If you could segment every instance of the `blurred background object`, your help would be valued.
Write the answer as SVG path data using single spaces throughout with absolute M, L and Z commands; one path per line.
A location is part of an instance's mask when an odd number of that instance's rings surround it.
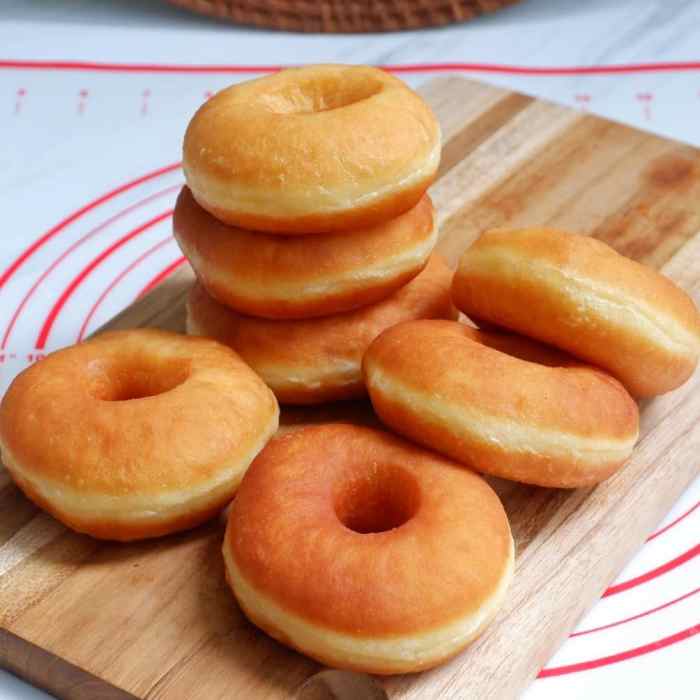
M 469 20 L 483 13 L 492 12 L 521 0 L 168 0 L 173 4 L 204 14 L 231 21 L 240 24 L 288 31 L 336 33 L 343 32 L 379 32 L 434 27 Z

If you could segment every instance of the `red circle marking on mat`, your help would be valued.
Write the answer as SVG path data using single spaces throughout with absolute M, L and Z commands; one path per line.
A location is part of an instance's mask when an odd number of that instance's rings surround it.
M 77 342 L 82 341 L 88 326 L 98 308 L 107 296 L 118 283 L 130 272 L 148 257 L 168 243 L 173 240 L 173 236 L 169 236 L 150 248 L 139 256 L 123 270 L 118 274 L 101 294 L 90 309 L 82 324 L 77 338 Z
M 657 537 L 666 532 L 679 523 L 684 520 L 687 516 L 691 515 L 694 511 L 700 507 L 700 500 L 688 510 L 682 514 L 677 518 L 667 525 L 655 532 L 647 538 L 646 542 L 650 542 Z
M 85 214 L 113 198 L 139 185 L 180 168 L 181 163 L 177 162 L 160 168 L 119 186 L 95 199 L 69 215 L 41 236 L 18 256 L 3 273 L 0 277 L 0 291 L 21 265 L 28 259 L 42 246 L 62 230 Z
M 115 251 L 134 238 L 153 226 L 172 216 L 172 210 L 168 210 L 134 229 L 108 247 L 79 272 L 62 293 L 48 314 L 40 331 L 35 346 L 38 350 L 44 348 L 53 325 L 60 311 L 76 289 L 95 268 Z
M 182 186 L 179 184 L 167 188 L 148 197 L 130 206 L 106 220 L 91 230 L 75 242 L 51 263 L 51 264 L 40 276 L 25 295 L 16 309 L 6 329 L 0 344 L 0 348 L 5 349 L 12 331 L 21 313 L 31 297 L 39 286 L 46 278 L 68 255 L 85 242 L 114 222 L 131 212 L 157 198 Z
M 570 635 L 571 638 L 582 636 L 612 628 L 650 615 L 663 609 L 670 607 L 675 604 L 691 597 L 700 592 L 700 586 L 692 591 L 656 607 L 621 620 L 597 627 L 575 632 Z
M 496 73 L 537 76 L 594 75 L 684 71 L 700 71 L 700 61 L 682 61 L 680 62 L 657 62 L 586 66 L 527 66 L 503 64 L 457 62 L 390 65 L 377 66 L 392 73 L 469 72 Z M 97 72 L 152 73 L 204 73 L 217 74 L 270 73 L 295 65 L 200 65 L 133 63 L 116 63 L 85 61 L 0 60 L 0 69 L 82 71 Z
M 170 264 L 147 283 L 144 287 L 137 295 L 138 298 L 149 292 L 164 280 L 186 261 L 186 257 L 180 257 Z
M 610 587 L 600 596 L 604 598 L 633 588 L 656 578 L 674 569 L 691 560 L 700 554 L 700 544 L 697 544 L 689 550 L 672 560 L 641 575 Z
M 545 668 L 538 674 L 538 678 L 544 678 L 569 674 L 593 669 L 613 664 L 650 653 L 673 645 L 700 633 L 700 623 L 674 634 L 651 643 L 630 649 L 626 651 L 592 660 L 557 667 Z

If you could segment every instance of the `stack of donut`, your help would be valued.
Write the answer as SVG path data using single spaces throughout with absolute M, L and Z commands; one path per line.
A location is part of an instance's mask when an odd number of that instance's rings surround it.
M 451 275 L 445 263 L 432 253 L 437 237 L 433 207 L 426 190 L 435 177 L 440 157 L 440 128 L 428 105 L 405 84 L 384 72 L 370 67 L 323 65 L 292 69 L 225 89 L 202 106 L 191 121 L 184 139 L 183 165 L 187 182 L 178 199 L 174 216 L 174 235 L 198 276 L 188 301 L 188 333 L 215 338 L 237 351 L 271 388 L 282 403 L 306 404 L 364 396 L 361 361 L 368 344 L 383 330 L 401 321 L 456 317 L 450 296 Z

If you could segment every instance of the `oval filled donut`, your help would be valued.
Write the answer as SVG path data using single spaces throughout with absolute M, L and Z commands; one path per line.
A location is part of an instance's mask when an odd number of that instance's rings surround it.
M 397 325 L 384 332 L 370 345 L 363 362 L 365 381 L 375 411 L 383 422 L 397 432 L 484 473 L 541 486 L 571 488 L 595 484 L 607 478 L 627 460 L 638 437 L 638 407 L 620 382 L 596 368 L 573 364 L 570 358 L 524 338 L 483 332 L 452 321 L 416 321 Z
M 647 397 L 668 392 L 686 381 L 696 367 L 700 350 L 700 316 L 692 300 L 669 279 L 649 268 L 619 254 L 605 244 L 593 238 L 550 229 L 533 228 L 521 230 L 499 229 L 485 232 L 462 256 L 453 281 L 453 297 L 456 305 L 473 319 L 486 321 L 554 345 L 613 374 L 637 397 Z
M 458 653 L 484 629 L 500 606 L 513 572 L 513 543 L 506 514 L 496 494 L 480 476 L 440 456 L 378 430 L 347 424 L 330 424 L 298 430 L 274 439 L 252 464 L 231 507 L 223 548 L 226 577 L 241 607 L 250 620 L 279 641 L 331 666 L 381 674 L 405 673 L 429 668 Z
M 427 194 L 409 211 L 390 221 L 346 235 L 342 233 L 301 237 L 278 236 L 248 231 L 223 224 L 199 207 L 186 186 L 178 197 L 173 220 L 175 237 L 208 293 L 221 303 L 245 314 L 275 319 L 297 319 L 340 313 L 380 301 L 415 277 L 425 266 L 437 239 L 432 204 Z
M 212 341 L 163 331 L 143 329 L 105 333 L 73 347 L 56 352 L 18 374 L 0 404 L 0 444 L 3 462 L 16 482 L 29 498 L 72 529 L 104 539 L 125 541 L 157 536 L 189 528 L 214 516 L 229 501 L 252 460 L 278 428 L 278 407 L 274 396 L 264 383 L 232 350 Z
M 201 206 L 223 222 L 248 229 L 284 234 L 305 234 L 358 229 L 378 224 L 401 214 L 416 205 L 436 175 L 440 157 L 440 128 L 428 105 L 403 82 L 381 70 L 367 66 L 317 65 L 283 70 L 275 74 L 235 85 L 218 93 L 199 108 L 187 128 L 183 149 L 183 167 L 187 183 Z
M 275 321 L 241 315 L 213 300 L 198 283 L 193 288 L 188 299 L 187 330 L 194 335 L 209 336 L 233 348 L 264 380 L 272 389 L 281 403 L 310 404 L 366 396 L 361 370 L 362 356 L 373 339 L 387 328 L 399 322 L 420 318 L 456 318 L 457 313 L 452 304 L 450 296 L 451 271 L 439 257 L 433 255 L 424 270 L 405 286 L 381 302 L 347 313 L 307 320 Z

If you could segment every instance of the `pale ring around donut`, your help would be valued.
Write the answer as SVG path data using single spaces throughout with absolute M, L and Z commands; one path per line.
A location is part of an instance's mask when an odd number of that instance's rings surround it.
M 435 177 L 440 159 L 441 140 L 439 124 L 427 104 L 402 81 L 379 69 L 366 66 L 318 65 L 283 70 L 276 74 L 241 83 L 219 92 L 200 107 L 188 126 L 183 146 L 183 167 L 187 183 L 198 203 L 222 222 L 248 229 L 289 235 L 352 230 L 374 225 L 396 217 L 416 205 Z
M 189 528 L 214 516 L 231 498 L 251 461 L 277 429 L 279 412 L 275 397 L 255 373 L 230 349 L 209 340 L 150 329 L 107 332 L 83 343 L 56 352 L 18 374 L 0 404 L 0 444 L 3 462 L 20 488 L 32 500 L 72 529 L 100 538 L 125 541 L 158 536 Z
M 599 369 L 579 364 L 562 353 L 517 336 L 483 332 L 453 321 L 415 321 L 397 325 L 384 332 L 370 345 L 363 362 L 365 381 L 375 411 L 382 421 L 398 433 L 449 456 L 474 469 L 503 478 L 548 487 L 570 488 L 593 485 L 609 477 L 628 459 L 639 435 L 638 406 L 619 382 Z
M 432 203 L 426 194 L 414 208 L 396 218 L 373 227 L 354 231 L 351 236 L 343 233 L 300 237 L 279 236 L 244 230 L 222 224 L 198 205 L 186 186 L 178 197 L 173 220 L 174 234 L 182 250 L 196 271 L 198 279 L 210 295 L 222 304 L 245 314 L 274 319 L 301 319 L 340 313 L 380 301 L 407 283 L 423 269 L 437 240 Z
M 447 459 L 382 431 L 348 424 L 330 424 L 298 430 L 274 439 L 253 462 L 232 505 L 223 546 L 226 577 L 246 616 L 270 635 L 320 662 L 336 667 L 381 674 L 412 672 L 429 668 L 455 655 L 481 633 L 500 607 L 513 572 L 513 543 L 506 514 L 495 492 L 481 477 Z

